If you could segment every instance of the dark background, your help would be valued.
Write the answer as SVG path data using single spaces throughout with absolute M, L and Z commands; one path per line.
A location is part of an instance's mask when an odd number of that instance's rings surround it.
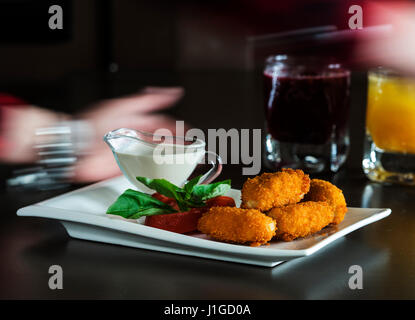
M 251 1 L 193 1 L 93 0 L 35 1 L 25 0 L 13 1 L 1 0 L 0 8 L 0 92 L 8 92 L 23 98 L 30 103 L 55 110 L 71 113 L 81 110 L 98 100 L 132 93 L 147 85 L 166 86 L 183 86 L 186 91 L 185 98 L 170 113 L 198 128 L 262 128 L 264 123 L 261 74 L 265 55 L 290 52 L 290 48 L 274 46 L 256 47 L 249 39 L 254 36 L 301 28 L 328 25 L 333 25 L 341 29 L 347 28 L 349 15 L 347 9 L 354 1 L 300 0 L 287 4 L 269 0 Z M 353 143 L 351 152 L 361 153 L 361 136 L 363 131 L 365 100 L 365 69 L 354 69 L 352 88 L 351 132 Z M 63 30 L 49 30 L 48 25 L 48 7 L 53 4 L 61 4 L 64 15 Z M 333 50 L 334 45 L 319 48 L 317 54 L 335 56 L 351 50 L 351 46 L 343 46 L 341 50 Z M 304 54 L 313 48 L 299 48 L 299 53 Z M 235 121 L 229 122 L 230 116 Z
M 248 70 L 254 67 L 254 48 L 249 45 L 248 38 L 257 35 L 298 28 L 325 25 L 334 25 L 341 29 L 347 28 L 349 6 L 360 1 L 297 0 L 287 4 L 269 0 L 225 0 L 221 1 L 159 0 L 150 1 L 142 0 L 85 0 L 61 0 L 57 1 L 37 0 L 0 0 L 0 23 L 1 65 L 2 75 L 12 81 L 34 80 L 39 81 L 55 80 L 60 77 L 81 72 L 104 70 L 112 63 L 117 63 L 119 70 L 160 70 L 229 69 Z M 47 23 L 49 19 L 48 9 L 51 4 L 61 5 L 64 15 L 64 28 L 60 30 L 49 30 Z

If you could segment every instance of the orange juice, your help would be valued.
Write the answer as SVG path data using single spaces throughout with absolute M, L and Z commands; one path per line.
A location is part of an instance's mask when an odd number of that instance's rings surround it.
M 415 154 L 415 79 L 412 79 L 384 73 L 373 72 L 369 74 L 368 99 L 366 121 L 366 128 L 367 132 L 371 137 L 377 148 L 391 152 L 408 153 Z
M 383 68 L 379 68 L 370 72 L 368 78 L 368 93 L 366 123 L 366 134 L 364 142 L 364 151 L 362 165 L 364 171 L 369 180 L 385 183 L 395 183 L 415 186 L 415 79 L 398 75 L 394 72 Z

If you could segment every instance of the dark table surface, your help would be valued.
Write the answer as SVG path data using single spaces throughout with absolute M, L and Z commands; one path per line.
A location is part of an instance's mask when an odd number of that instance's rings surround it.
M 2 188 L 0 197 L 2 204 L 0 230 L 0 298 L 7 299 L 71 298 L 116 299 L 415 299 L 415 188 L 382 185 L 368 181 L 361 170 L 362 143 L 364 127 L 366 81 L 363 73 L 354 74 L 352 85 L 352 105 L 350 121 L 351 149 L 346 165 L 335 175 L 325 177 L 343 189 L 349 206 L 364 207 L 392 208 L 392 213 L 389 217 L 351 233 L 311 256 L 290 261 L 272 268 L 245 265 L 72 239 L 58 221 L 16 216 L 17 209 L 78 187 L 73 185 L 70 189 L 50 191 L 19 191 Z M 255 72 L 216 72 L 146 73 L 128 73 L 112 75 L 84 75 L 66 79 L 53 85 L 21 84 L 5 88 L 40 104 L 68 111 L 74 111 L 93 100 L 132 92 L 141 85 L 183 85 L 186 90 L 186 97 L 173 111 L 174 115 L 201 129 L 214 128 L 263 128 L 263 118 L 260 79 Z M 63 290 L 50 290 L 48 286 L 50 265 L 60 265 L 63 269 Z M 221 177 L 232 178 L 233 187 L 239 188 L 247 177 L 241 176 L 241 165 L 226 165 Z M 348 285 L 351 265 L 360 265 L 363 271 L 363 290 L 351 290 Z M 9 176 L 13 167 L 4 165 L 0 169 L 3 182 Z

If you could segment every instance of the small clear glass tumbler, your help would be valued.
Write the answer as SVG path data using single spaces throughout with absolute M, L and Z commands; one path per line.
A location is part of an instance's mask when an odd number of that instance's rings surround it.
M 368 72 L 368 92 L 366 118 L 366 131 L 364 147 L 364 154 L 362 164 L 366 176 L 372 181 L 410 185 L 415 185 L 415 78 L 399 74 L 391 70 L 380 67 Z
M 270 56 L 266 61 L 264 73 L 266 132 L 264 151 L 264 161 L 266 166 L 275 170 L 286 167 L 301 169 L 308 173 L 329 172 L 336 172 L 346 162 L 349 146 L 349 139 L 347 127 L 349 112 L 350 80 L 350 72 L 339 64 L 316 57 L 292 57 L 284 55 Z

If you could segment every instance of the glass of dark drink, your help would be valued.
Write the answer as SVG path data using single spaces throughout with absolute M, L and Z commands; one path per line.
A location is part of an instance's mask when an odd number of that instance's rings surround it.
M 284 55 L 277 55 L 267 58 L 264 75 L 266 130 L 265 145 L 265 165 L 272 169 L 279 169 L 285 167 L 302 169 L 306 172 L 313 173 L 327 171 L 336 172 L 346 160 L 349 146 L 349 140 L 347 126 L 349 110 L 350 82 L 350 71 L 344 68 L 338 63 L 311 57 L 292 57 Z

